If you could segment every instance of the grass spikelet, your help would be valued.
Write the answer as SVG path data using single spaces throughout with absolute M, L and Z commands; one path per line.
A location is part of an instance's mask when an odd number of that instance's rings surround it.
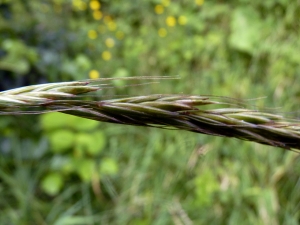
M 210 96 L 166 95 L 157 95 L 140 96 L 106 100 L 88 100 L 73 98 L 80 96 L 85 93 L 96 91 L 108 85 L 105 82 L 113 79 L 99 79 L 94 81 L 90 80 L 86 81 L 65 82 L 57 83 L 36 85 L 9 90 L 0 93 L 0 114 L 4 115 L 36 114 L 56 111 L 81 117 L 94 120 L 119 124 L 165 128 L 173 128 L 211 135 L 217 136 L 232 137 L 278 147 L 290 150 L 300 150 L 300 122 L 295 120 L 289 120 L 279 115 L 238 107 L 232 108 L 232 105 L 225 100 L 228 98 L 218 98 L 222 101 L 215 101 L 216 97 Z M 158 79 L 166 77 L 142 77 L 142 79 Z M 214 109 L 205 109 L 206 104 L 214 107 Z M 128 79 L 138 79 L 136 78 L 125 78 Z

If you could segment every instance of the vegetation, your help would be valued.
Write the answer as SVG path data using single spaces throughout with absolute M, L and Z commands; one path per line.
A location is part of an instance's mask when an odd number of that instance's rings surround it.
M 41 115 L 1 115 L 0 120 L 0 224 L 242 224 L 299 224 L 299 209 L 299 154 L 267 146 L 233 139 L 219 138 L 189 132 L 108 124 L 57 113 Z M 120 79 L 110 81 L 108 88 L 104 85 L 97 97 L 103 100 L 160 94 L 228 96 L 226 103 L 235 104 L 243 99 L 257 99 L 246 103 L 252 109 L 262 108 L 267 112 L 297 120 L 299 96 L 298 83 L 300 74 L 299 5 L 297 1 L 277 0 L 259 1 L 237 0 L 223 1 L 183 0 L 179 1 L 157 0 L 124 1 L 72 0 L 33 1 L 5 0 L 0 3 L 0 89 L 5 90 L 32 84 L 76 80 L 95 79 L 104 77 L 119 78 L 131 76 L 178 76 L 182 79 L 162 81 L 158 84 L 139 85 L 134 82 Z M 263 101 L 256 98 L 267 96 Z

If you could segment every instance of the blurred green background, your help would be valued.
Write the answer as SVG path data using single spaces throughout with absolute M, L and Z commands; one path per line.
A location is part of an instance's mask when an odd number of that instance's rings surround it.
M 75 224 L 133 224 L 138 225 L 157 224 L 273 224 L 300 224 L 300 162 L 298 154 L 280 149 L 238 140 L 215 137 L 175 130 L 163 130 L 101 123 L 56 113 L 39 116 L 0 116 L 0 224 L 54 224 L 58 225 Z M 287 116 L 295 118 L 299 109 L 300 52 L 299 23 L 300 1 L 276 0 L 134 0 L 130 1 L 88 0 L 33 0 L 29 1 L 13 0 L 1 0 L 0 5 L 0 90 L 40 83 L 111 77 L 177 75 L 182 79 L 163 81 L 157 84 L 137 86 L 129 86 L 131 82 L 112 82 L 114 88 L 102 91 L 105 98 L 163 93 L 182 93 L 186 94 L 224 96 L 242 99 L 266 97 L 262 100 L 251 101 L 251 104 L 274 110 Z

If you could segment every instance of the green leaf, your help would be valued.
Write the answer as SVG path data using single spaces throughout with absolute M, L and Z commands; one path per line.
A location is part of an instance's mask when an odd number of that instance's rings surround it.
M 48 194 L 49 195 L 55 195 L 60 191 L 63 186 L 63 177 L 60 173 L 54 172 L 53 172 L 49 174 L 42 180 L 41 186 L 42 190 Z
M 93 174 L 95 171 L 95 161 L 91 159 L 79 159 L 74 161 L 76 161 L 76 169 L 77 173 L 82 180 L 86 182 L 88 182 L 92 180 Z
M 195 183 L 196 188 L 195 190 L 197 198 L 196 201 L 200 206 L 206 206 L 211 204 L 213 199 L 212 198 L 213 193 L 218 190 L 218 183 L 213 173 L 209 170 L 204 170 L 200 176 L 196 177 L 194 181 Z
M 8 70 L 16 73 L 23 74 L 27 73 L 29 71 L 30 67 L 30 63 L 35 63 L 38 59 L 36 50 L 35 49 L 25 45 L 22 41 L 18 40 L 11 39 L 7 39 L 3 41 L 2 45 L 1 45 L 3 49 L 7 51 L 7 55 L 1 59 L 0 65 L 0 69 Z
M 113 75 L 113 77 L 120 78 L 127 77 L 129 74 L 128 70 L 124 68 L 119 68 Z M 119 80 L 113 80 L 113 84 L 118 87 L 121 87 L 125 85 L 125 81 L 121 79 Z
M 69 149 L 74 146 L 75 136 L 71 131 L 67 130 L 58 130 L 58 131 L 51 133 L 50 138 L 49 136 L 51 146 L 51 150 L 54 152 L 59 153 L 67 151 Z
M 106 137 L 103 132 L 99 131 L 95 132 L 92 134 L 94 139 L 94 143 L 97 147 L 99 150 L 97 151 L 102 151 L 104 148 L 106 144 Z
M 68 174 L 74 171 L 73 155 L 68 155 L 70 154 L 64 155 L 57 154 L 52 157 L 50 168 L 51 170 L 60 171 L 64 173 L 64 174 Z
M 242 8 L 237 8 L 233 13 L 231 24 L 231 33 L 229 41 L 231 46 L 236 49 L 250 53 L 253 53 L 258 47 L 259 42 L 261 38 L 261 22 L 258 13 L 254 9 L 247 7 Z
M 62 166 L 61 170 L 63 173 L 68 175 L 69 174 L 75 171 L 76 169 L 76 164 L 74 162 L 74 158 L 70 156 L 70 157 L 67 158 L 67 159 Z
M 98 125 L 99 127 L 99 122 L 94 120 L 87 119 L 78 117 L 73 117 L 72 120 L 72 127 L 77 130 L 80 131 L 89 131 L 96 128 Z
M 75 61 L 78 67 L 81 71 L 86 71 L 90 69 L 91 69 L 92 64 L 91 63 L 90 59 L 83 54 L 78 54 L 75 60 Z
M 29 63 L 24 59 L 21 59 L 11 55 L 9 55 L 1 59 L 0 64 L 0 69 L 5 70 L 7 70 L 15 73 L 24 74 L 28 72 L 30 67 Z
M 117 164 L 115 160 L 111 158 L 105 158 L 101 160 L 101 163 L 99 167 L 99 171 L 101 175 L 114 175 L 118 173 L 119 169 Z
M 41 124 L 44 130 L 45 129 L 47 131 L 53 130 L 55 129 L 68 127 L 71 123 L 72 118 L 73 116 L 61 113 L 47 113 L 49 114 L 44 114 L 40 117 L 41 121 Z
M 79 151 L 88 153 L 89 154 L 94 156 L 101 152 L 103 149 L 105 141 L 104 137 L 101 132 L 99 135 L 97 131 L 97 134 L 92 135 L 94 134 L 81 133 L 76 136 L 76 149 L 79 149 Z
M 81 131 L 88 131 L 96 128 L 99 124 L 99 122 L 97 121 L 86 119 L 70 115 L 61 113 L 49 113 L 41 116 L 41 123 L 43 128 L 48 131 L 60 128 L 69 128 Z

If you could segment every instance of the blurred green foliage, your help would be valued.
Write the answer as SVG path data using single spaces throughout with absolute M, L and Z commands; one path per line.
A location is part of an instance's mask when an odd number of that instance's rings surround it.
M 101 159 L 100 166 L 97 161 L 97 157 L 104 149 L 106 142 L 106 137 L 99 129 L 98 122 L 68 115 L 56 113 L 42 115 L 41 122 L 41 127 L 45 130 L 48 137 L 51 150 L 55 155 L 51 161 L 50 173 L 42 180 L 42 187 L 45 192 L 52 195 L 57 194 L 63 186 L 64 177 L 57 172 L 60 171 L 65 177 L 69 177 L 73 173 L 77 174 L 83 182 L 91 182 L 93 178 L 94 174 L 102 175 L 113 174 L 117 173 L 118 169 L 115 161 L 109 158 Z M 47 184 L 52 183 L 50 186 Z
M 207 136 L 179 131 L 134 127 L 100 123 L 62 114 L 55 113 L 39 116 L 0 116 L 0 224 L 7 224 L 182 224 L 299 224 L 300 218 L 299 212 L 300 190 L 299 184 L 300 168 L 299 158 L 297 154 L 279 149 L 241 141 Z M 180 80 L 162 81 L 158 84 L 131 87 L 132 82 L 116 81 L 111 83 L 115 88 L 102 90 L 100 98 L 116 98 L 120 95 L 138 95 L 160 93 L 204 94 L 242 99 L 268 96 L 263 100 L 249 101 L 250 108 L 261 107 L 295 118 L 299 107 L 300 54 L 299 24 L 300 6 L 298 1 L 278 0 L 232 0 L 228 1 L 214 0 L 143 0 L 135 1 L 81 0 L 54 0 L 38 1 L 5 0 L 0 2 L 0 90 L 28 84 L 105 77 L 116 77 L 158 75 L 181 76 Z

